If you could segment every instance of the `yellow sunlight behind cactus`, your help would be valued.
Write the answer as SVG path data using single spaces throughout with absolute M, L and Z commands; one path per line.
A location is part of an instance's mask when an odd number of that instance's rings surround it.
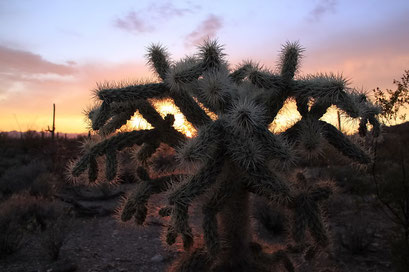
M 172 99 L 163 99 L 165 100 L 153 99 L 150 100 L 152 104 L 158 111 L 163 118 L 168 114 L 171 114 L 175 116 L 174 128 L 188 137 L 195 137 L 197 132 L 190 122 L 187 121 L 185 117 L 174 103 Z M 269 130 L 275 133 L 280 133 L 294 124 L 301 119 L 301 116 L 296 109 L 296 103 L 292 100 L 288 100 L 278 113 L 274 121 L 269 126 Z M 128 123 L 129 127 L 134 130 L 151 129 L 153 128 L 137 111 Z M 342 118 L 342 129 L 344 133 L 351 134 L 356 132 L 358 124 L 347 118 Z M 337 109 L 333 105 L 321 119 L 330 123 L 337 125 L 336 115 L 337 117 Z M 217 120 L 217 115 L 206 108 L 200 103 L 196 101 L 206 112 L 213 120 Z
M 152 104 L 162 117 L 164 117 L 168 114 L 174 115 L 175 121 L 173 125 L 175 129 L 184 134 L 188 137 L 192 137 L 196 135 L 197 132 L 190 122 L 187 121 L 184 115 L 180 112 L 179 108 L 175 105 L 172 99 L 168 98 L 169 99 L 158 100 L 160 99 L 151 99 L 150 101 Z M 137 111 L 129 122 L 131 128 L 135 130 L 147 129 L 151 129 L 153 128 Z
M 133 115 L 133 116 L 128 122 L 126 126 L 133 130 L 138 130 L 153 129 L 153 128 L 150 123 L 146 121 L 138 111 Z
M 301 115 L 299 113 L 296 109 L 296 104 L 294 100 L 287 100 L 282 108 L 281 108 L 273 122 L 269 125 L 269 130 L 274 133 L 278 133 L 282 132 L 293 125 L 294 124 L 301 119 Z

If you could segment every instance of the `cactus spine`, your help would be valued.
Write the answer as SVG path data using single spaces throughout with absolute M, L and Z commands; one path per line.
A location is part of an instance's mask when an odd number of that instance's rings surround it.
M 88 115 L 92 122 L 92 128 L 105 136 L 104 140 L 92 146 L 71 168 L 71 174 L 76 178 L 88 169 L 89 182 L 94 182 L 99 168 L 95 158 L 104 155 L 106 159 L 106 180 L 114 180 L 117 170 L 116 152 L 135 145 L 142 146 L 137 157 L 142 161 L 137 172 L 141 182 L 128 197 L 121 214 L 121 220 L 127 221 L 133 218 L 137 224 L 143 224 L 148 213 L 147 204 L 151 195 L 168 192 L 169 205 L 158 212 L 162 216 L 170 216 L 170 223 L 167 229 L 166 242 L 171 245 L 180 237 L 187 253 L 170 267 L 171 271 L 271 271 L 272 267 L 283 265 L 287 271 L 293 271 L 294 267 L 287 253 L 297 247 L 310 253 L 328 246 L 329 239 L 321 214 L 320 203 L 332 194 L 332 187 L 326 183 L 308 183 L 302 173 L 292 182 L 287 179 L 289 170 L 296 162 L 297 149 L 312 155 L 326 141 L 352 160 L 365 164 L 371 160 L 367 154 L 332 125 L 320 120 L 330 106 L 334 105 L 351 117 L 360 119 L 360 132 L 364 135 L 368 123 L 372 124 L 374 134 L 379 135 L 379 126 L 376 116 L 380 111 L 366 100 L 366 96 L 347 87 L 347 81 L 339 75 L 323 74 L 295 77 L 303 50 L 298 43 L 286 43 L 282 49 L 278 73 L 273 73 L 251 62 L 246 62 L 233 71 L 229 69 L 222 46 L 214 41 L 206 41 L 199 49 L 199 53 L 193 57 L 187 57 L 178 62 L 172 62 L 166 49 L 158 44 L 149 47 L 147 57 L 149 63 L 162 82 L 121 86 L 104 84 L 95 93 L 101 101 L 101 106 L 90 111 Z M 295 245 L 268 254 L 263 251 L 263 246 L 252 240 L 249 211 L 250 194 L 266 198 L 274 204 L 293 210 L 292 234 Z M 191 169 L 186 176 L 173 174 L 155 179 L 149 176 L 149 158 L 156 153 L 161 143 L 176 149 L 181 169 Z M 186 118 L 199 133 L 191 140 L 173 128 L 174 116 L 168 115 L 163 119 L 148 100 L 152 98 L 158 99 L 171 98 Z M 302 119 L 280 134 L 273 134 L 268 128 L 287 99 L 294 99 Z M 204 242 L 194 241 L 192 230 L 189 224 L 189 208 L 200 195 L 205 195 L 202 205 Z M 130 118 L 136 110 L 152 125 L 153 129 L 112 134 Z M 198 102 L 218 116 L 213 121 Z M 306 236 L 308 230 L 314 243 L 307 249 Z

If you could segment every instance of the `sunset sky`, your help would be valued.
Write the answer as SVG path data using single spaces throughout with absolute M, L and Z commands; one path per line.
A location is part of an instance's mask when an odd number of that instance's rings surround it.
M 394 88 L 393 79 L 400 79 L 405 69 L 409 69 L 409 0 L 346 0 L 236 1 L 213 0 L 205 1 L 98 1 L 84 0 L 80 1 L 0 0 L 0 131 L 21 130 L 43 130 L 52 123 L 52 103 L 56 104 L 57 112 L 56 123 L 57 131 L 74 133 L 87 131 L 82 111 L 92 104 L 92 90 L 98 82 L 154 78 L 153 74 L 145 64 L 146 47 L 151 43 L 161 43 L 166 46 L 175 60 L 196 51 L 195 47 L 206 37 L 216 38 L 223 44 L 232 67 L 245 59 L 252 59 L 274 69 L 281 45 L 287 41 L 299 41 L 305 49 L 300 74 L 323 72 L 341 73 L 352 81 L 350 86 L 369 91 L 375 88 Z

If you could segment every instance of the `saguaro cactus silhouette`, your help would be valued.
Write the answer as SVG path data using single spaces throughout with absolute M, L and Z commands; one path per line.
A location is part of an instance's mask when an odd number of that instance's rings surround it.
M 248 61 L 234 70 L 230 70 L 221 46 L 216 41 L 206 41 L 199 49 L 197 55 L 172 62 L 166 49 L 160 45 L 149 46 L 147 60 L 158 76 L 161 82 L 122 86 L 104 84 L 95 93 L 102 103 L 88 114 L 94 130 L 105 136 L 103 140 L 89 148 L 70 170 L 73 177 L 78 177 L 88 168 L 89 183 L 96 182 L 99 166 L 96 159 L 100 156 L 105 156 L 106 180 L 113 180 L 117 174 L 117 151 L 136 145 L 141 146 L 137 157 L 141 163 L 135 167 L 141 181 L 127 198 L 120 217 L 124 222 L 134 218 L 137 224 L 143 224 L 148 212 L 147 203 L 153 194 L 168 192 L 168 205 L 159 210 L 160 216 L 171 216 L 165 240 L 171 246 L 177 239 L 182 238 L 186 254 L 169 268 L 174 271 L 271 271 L 274 266 L 282 265 L 289 271 L 295 270 L 287 252 L 296 250 L 312 252 L 327 245 L 329 241 L 327 232 L 321 217 L 320 202 L 328 198 L 333 190 L 328 183 L 309 184 L 300 172 L 293 180 L 289 180 L 288 170 L 296 163 L 297 155 L 312 154 L 326 141 L 347 157 L 362 164 L 370 163 L 371 159 L 367 154 L 332 125 L 320 119 L 333 104 L 350 117 L 360 119 L 359 131 L 364 135 L 369 121 L 376 136 L 379 132 L 379 126 L 376 116 L 380 111 L 368 101 L 364 95 L 347 87 L 347 82 L 341 75 L 323 74 L 295 77 L 303 50 L 298 43 L 287 43 L 283 46 L 277 74 Z M 264 245 L 253 241 L 249 211 L 250 194 L 268 199 L 275 205 L 282 206 L 292 211 L 292 235 L 294 243 L 279 250 L 267 252 Z M 161 143 L 176 149 L 180 165 L 173 174 L 154 178 L 150 173 L 149 159 L 157 150 Z M 163 118 L 149 101 L 153 99 L 171 98 L 186 118 L 197 129 L 197 135 L 189 139 L 173 127 L 174 115 L 168 115 Z M 280 134 L 274 134 L 268 128 L 288 98 L 295 100 L 302 119 Z M 201 202 L 203 242 L 195 241 L 189 221 L 189 207 L 200 198 Z M 137 110 L 152 125 L 152 129 L 123 132 L 115 132 L 132 117 Z M 206 108 L 216 114 L 218 118 L 211 118 L 206 112 Z M 185 168 L 187 175 L 175 175 Z M 311 237 L 312 242 L 306 243 L 306 237 Z

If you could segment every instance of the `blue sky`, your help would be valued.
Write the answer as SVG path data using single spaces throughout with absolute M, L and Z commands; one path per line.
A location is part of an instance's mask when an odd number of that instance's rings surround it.
M 72 132 L 85 131 L 85 125 L 81 114 L 83 108 L 90 104 L 90 90 L 95 87 L 96 81 L 147 78 L 151 73 L 145 65 L 144 55 L 149 44 L 159 42 L 168 47 L 172 55 L 176 59 L 195 52 L 195 46 L 206 37 L 217 38 L 224 46 L 230 62 L 235 65 L 244 59 L 252 59 L 274 68 L 281 45 L 287 41 L 298 40 L 306 49 L 300 73 L 341 72 L 352 81 L 351 85 L 368 91 L 378 86 L 382 88 L 394 88 L 392 81 L 401 77 L 405 69 L 409 69 L 409 1 L 366 0 L 360 1 L 321 0 L 311 1 L 121 1 L 58 1 L 0 0 L 0 126 L 0 130 L 18 129 L 14 119 L 18 119 L 21 129 L 42 129 L 48 127 L 51 103 L 57 103 L 60 128 Z

